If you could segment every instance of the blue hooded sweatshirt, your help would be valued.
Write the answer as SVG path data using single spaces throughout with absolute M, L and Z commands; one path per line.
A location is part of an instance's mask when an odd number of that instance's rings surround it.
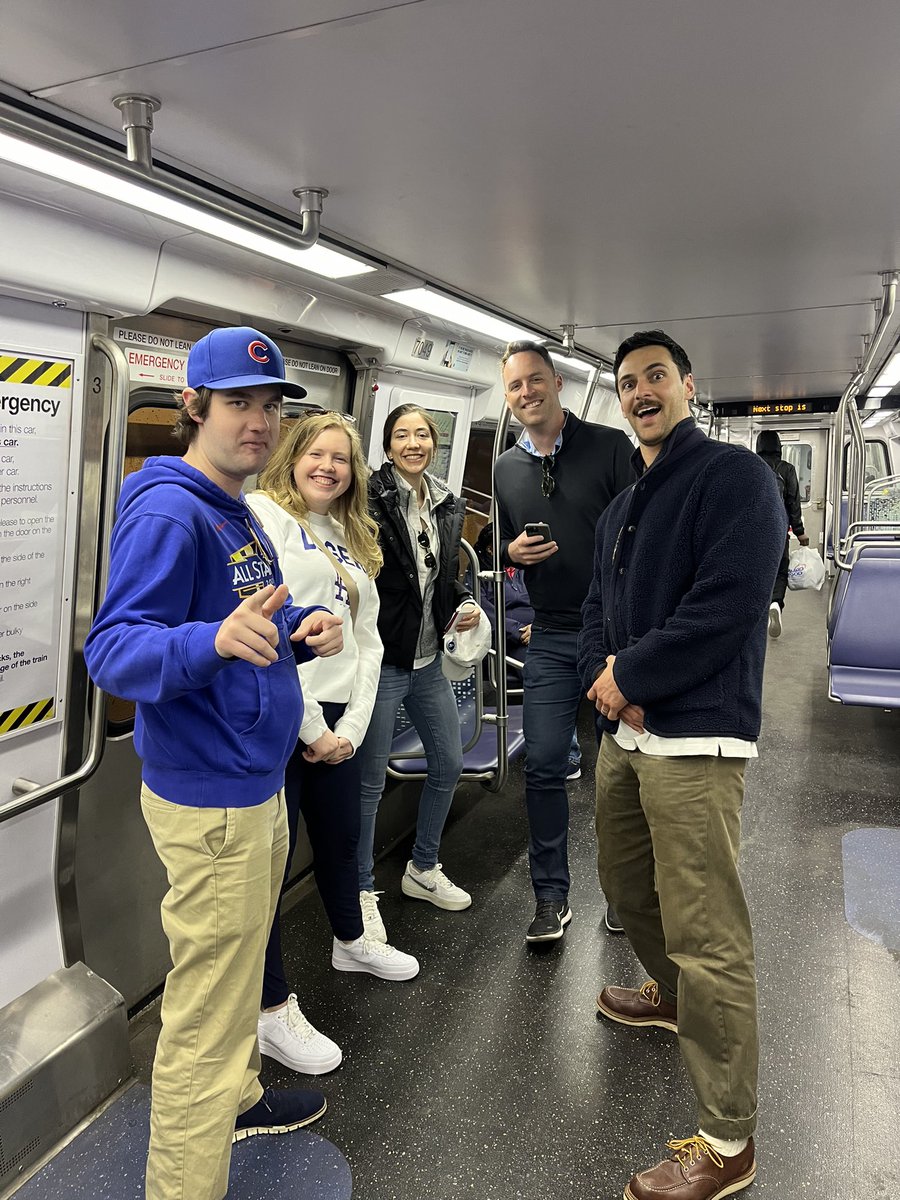
M 278 660 L 265 668 L 219 656 L 213 643 L 222 621 L 250 594 L 283 580 L 273 548 L 241 496 L 235 499 L 178 457 L 152 457 L 123 484 L 112 541 L 110 575 L 106 595 L 83 649 L 91 677 L 107 692 L 136 702 L 135 747 L 143 762 L 143 778 L 148 787 L 170 802 L 199 807 L 250 807 L 264 802 L 282 787 L 286 762 L 296 745 L 304 706 L 295 663 L 313 657 L 305 643 L 291 643 L 288 636 L 305 616 L 321 607 L 300 609 L 290 600 L 272 618 L 279 629 Z

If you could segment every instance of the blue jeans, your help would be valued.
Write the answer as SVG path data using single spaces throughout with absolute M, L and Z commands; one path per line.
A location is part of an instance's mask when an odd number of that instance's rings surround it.
M 560 631 L 534 626 L 525 659 L 523 717 L 526 753 L 525 794 L 529 825 L 529 857 L 532 883 L 536 899 L 567 899 L 570 883 L 567 850 L 569 810 L 565 780 L 578 709 L 584 690 L 577 668 L 577 631 Z
M 419 801 L 416 837 L 411 858 L 418 869 L 427 870 L 437 865 L 440 839 L 462 768 L 462 744 L 458 712 L 452 688 L 442 672 L 439 654 L 433 663 L 418 670 L 408 671 L 389 665 L 382 666 L 374 709 L 367 733 L 359 752 L 361 759 L 361 826 L 358 853 L 360 890 L 374 890 L 374 837 L 378 806 L 383 793 L 396 716 L 402 702 L 422 742 L 427 763 L 427 777 Z

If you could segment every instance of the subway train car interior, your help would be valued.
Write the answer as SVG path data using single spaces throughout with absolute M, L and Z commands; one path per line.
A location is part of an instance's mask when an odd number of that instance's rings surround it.
M 282 437 L 311 409 L 343 413 L 358 429 L 372 471 L 383 465 L 382 425 L 399 404 L 428 413 L 440 435 L 430 471 L 467 504 L 458 572 L 504 616 L 504 571 L 487 569 L 471 549 L 496 510 L 493 463 L 523 432 L 506 403 L 500 362 L 508 341 L 534 341 L 550 351 L 564 407 L 586 423 L 631 433 L 612 373 L 617 346 L 637 329 L 663 329 L 689 353 L 696 389 L 690 412 L 707 438 L 756 451 L 760 434 L 774 433 L 796 474 L 804 531 L 822 576 L 818 588 L 794 577 L 766 650 L 759 756 L 747 762 L 739 866 L 753 924 L 759 1004 L 760 1068 L 755 1180 L 747 1195 L 863 1200 L 900 1194 L 895 1134 L 900 1117 L 900 280 L 900 6 L 893 0 L 737 4 L 736 0 L 311 0 L 135 5 L 116 0 L 5 0 L 0 76 L 0 1197 L 135 1200 L 144 1195 L 154 1054 L 170 953 L 159 910 L 169 884 L 143 818 L 133 702 L 95 686 L 85 665 L 85 641 L 106 590 L 119 489 L 149 456 L 181 453 L 172 437 L 191 348 L 214 329 L 247 325 L 276 341 L 302 398 L 283 401 Z M 401 890 L 426 769 L 422 742 L 400 709 L 376 831 L 376 884 L 393 941 L 420 961 L 419 975 L 402 983 L 331 969 L 331 939 L 302 825 L 281 907 L 285 963 L 304 1014 L 344 1050 L 340 1068 L 311 1079 L 264 1055 L 263 1086 L 321 1088 L 329 1108 L 315 1128 L 234 1143 L 227 1196 L 354 1200 L 610 1200 L 696 1126 L 693 1093 L 672 1027 L 627 1028 L 599 1017 L 596 994 L 609 983 L 638 988 L 647 976 L 626 938 L 608 930 L 597 868 L 594 703 L 582 700 L 576 730 L 582 765 L 567 782 L 572 921 L 558 940 L 532 946 L 521 665 L 498 620 L 494 646 L 469 678 L 454 683 L 464 762 L 441 847 L 442 862 L 473 900 L 464 912 L 411 903 Z

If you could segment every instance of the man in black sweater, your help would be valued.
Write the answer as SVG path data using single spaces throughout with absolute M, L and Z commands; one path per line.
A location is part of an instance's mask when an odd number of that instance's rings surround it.
M 690 363 L 683 349 L 659 329 L 634 334 L 620 346 L 614 363 L 621 409 L 638 437 L 637 482 L 611 504 L 597 526 L 594 568 L 579 644 L 579 669 L 604 731 L 596 772 L 598 863 L 602 888 L 617 910 L 636 955 L 652 977 L 641 988 L 605 987 L 596 1001 L 602 1015 L 620 1024 L 675 1031 L 698 1105 L 698 1133 L 669 1143 L 673 1157 L 633 1177 L 623 1193 L 628 1200 L 716 1200 L 749 1186 L 756 1173 L 754 1146 L 758 1045 L 754 955 L 750 920 L 737 866 L 746 760 L 757 756 L 768 604 L 786 533 L 786 513 L 772 471 L 748 449 L 709 440 L 690 417 L 689 402 L 695 393 Z
M 511 342 L 501 361 L 507 407 L 525 428 L 517 444 L 498 458 L 493 479 L 501 532 L 501 562 L 524 568 L 525 581 L 535 613 L 524 669 L 524 730 L 526 746 L 526 804 L 529 822 L 529 860 L 537 910 L 525 936 L 529 943 L 560 939 L 570 918 L 567 843 L 569 811 L 566 784 L 568 756 L 583 691 L 577 665 L 577 642 L 582 607 L 591 578 L 591 562 L 596 522 L 613 497 L 634 480 L 630 441 L 622 431 L 586 424 L 562 408 L 558 395 L 563 383 L 545 347 L 532 342 Z M 524 532 L 532 522 L 549 525 L 549 539 Z

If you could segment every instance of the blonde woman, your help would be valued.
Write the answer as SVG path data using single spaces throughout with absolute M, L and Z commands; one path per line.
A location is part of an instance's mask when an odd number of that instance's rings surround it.
M 406 980 L 419 973 L 416 959 L 364 934 L 357 877 L 357 850 L 360 828 L 360 760 L 354 756 L 365 735 L 377 691 L 383 649 L 377 626 L 379 601 L 374 578 L 382 563 L 375 525 L 367 512 L 367 469 L 357 429 L 338 412 L 320 412 L 301 417 L 283 437 L 248 501 L 274 545 L 286 584 L 306 605 L 322 605 L 343 618 L 344 649 L 330 659 L 327 671 L 298 667 L 305 706 L 298 744 L 286 768 L 285 792 L 290 834 L 289 865 L 296 842 L 302 812 L 312 848 L 315 879 L 333 931 L 332 965 L 338 970 L 367 972 L 388 980 Z M 341 1051 L 333 1041 L 315 1030 L 299 1009 L 295 993 L 289 992 L 282 960 L 279 918 L 276 914 L 266 953 L 262 1007 L 258 1029 L 261 1052 L 296 1070 L 314 1075 L 334 1069 L 341 1062 Z

